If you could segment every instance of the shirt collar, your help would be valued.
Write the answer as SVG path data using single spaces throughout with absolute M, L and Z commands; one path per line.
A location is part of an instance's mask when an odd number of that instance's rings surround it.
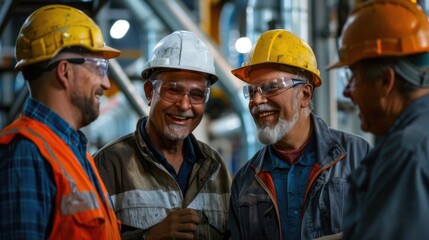
M 271 145 L 267 148 L 268 150 L 266 155 L 265 153 L 264 160 L 264 164 L 262 168 L 263 171 L 267 171 L 269 172 L 273 171 L 277 168 L 284 169 L 289 169 L 291 166 L 288 162 L 281 159 L 275 151 L 272 145 Z M 305 166 L 309 166 L 314 164 L 315 160 L 315 138 L 314 134 L 313 133 L 309 142 L 305 148 L 297 163 Z M 310 157 L 305 157 L 308 156 Z
M 167 161 L 166 160 L 162 153 L 154 146 L 149 137 L 145 129 L 146 124 L 149 118 L 145 118 L 140 126 L 140 131 L 142 135 L 143 139 L 146 143 L 149 149 L 153 154 L 156 160 L 157 161 L 161 163 L 165 161 Z M 184 154 L 184 160 L 193 163 L 196 161 L 196 158 L 193 145 L 189 136 L 187 136 L 184 140 L 184 146 L 183 146 L 185 151 Z
M 51 129 L 65 142 L 69 145 L 71 144 L 76 145 L 87 146 L 88 141 L 84 134 L 79 130 L 77 131 L 60 116 L 45 105 L 37 100 L 30 97 L 26 101 L 24 106 L 23 115 L 36 120 L 46 125 Z

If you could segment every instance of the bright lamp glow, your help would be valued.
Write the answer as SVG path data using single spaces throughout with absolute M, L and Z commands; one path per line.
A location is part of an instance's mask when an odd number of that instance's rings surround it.
M 248 53 L 251 49 L 251 42 L 249 38 L 245 37 L 238 38 L 235 44 L 235 49 L 236 47 L 237 52 L 242 53 Z
M 115 39 L 119 39 L 123 38 L 129 29 L 130 25 L 128 21 L 124 20 L 117 20 L 112 26 L 110 30 L 110 36 Z

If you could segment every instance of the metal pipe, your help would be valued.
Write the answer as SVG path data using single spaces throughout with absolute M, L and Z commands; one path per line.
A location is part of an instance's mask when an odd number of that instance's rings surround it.
M 309 32 L 308 28 L 309 24 L 309 9 L 308 4 L 309 6 L 308 0 L 280 0 L 279 17 L 280 15 L 280 27 L 288 30 L 296 34 L 304 40 L 304 41 L 309 42 Z
M 329 24 L 330 18 L 329 14 L 330 10 L 328 5 L 326 2 L 317 0 L 312 0 L 312 9 L 318 13 L 313 12 L 310 16 L 314 17 L 311 22 L 313 36 L 312 37 L 313 41 L 310 43 L 313 47 L 316 57 L 322 80 L 322 85 L 314 90 L 314 101 L 315 112 L 325 120 L 328 124 L 330 126 L 335 128 L 338 127 L 337 112 L 337 95 L 335 89 L 336 81 L 330 81 L 335 79 L 335 71 L 328 72 L 323 68 L 333 61 L 330 57 L 330 52 L 335 52 L 335 41 L 329 40 L 330 32 Z
M 14 8 L 14 5 L 16 1 L 10 0 L 5 0 L 1 5 L 0 3 L 1 8 L 0 9 L 0 34 L 2 34 L 5 27 L 9 22 L 8 20 L 13 13 L 12 9 Z
M 141 0 L 124 0 L 123 3 L 127 8 L 130 12 L 132 16 L 140 25 L 144 34 L 143 38 L 147 38 L 143 40 L 144 48 L 144 53 L 150 53 L 155 46 L 159 39 L 157 39 L 158 35 L 167 31 L 165 26 L 150 8 L 145 1 Z M 149 59 L 145 59 L 146 62 Z
M 147 104 L 137 91 L 135 87 L 130 80 L 116 59 L 110 59 L 109 62 L 109 71 L 111 75 L 113 81 L 117 84 L 119 88 L 125 96 L 133 109 L 136 111 L 139 116 L 146 116 L 149 112 L 149 108 Z M 152 32 L 157 31 L 163 30 L 165 28 L 162 22 L 161 23 L 144 1 L 124 0 L 123 3 L 130 11 L 135 19 L 140 23 L 144 31 Z M 152 47 L 153 47 L 151 43 L 148 43 L 146 49 L 148 53 Z
M 109 59 L 109 72 L 112 78 L 126 97 L 133 109 L 137 112 L 139 116 L 146 116 L 149 112 L 149 108 L 144 100 L 138 92 L 137 92 L 135 87 L 125 73 L 122 68 L 119 64 L 116 59 Z
M 23 107 L 26 100 L 29 95 L 29 89 L 27 85 L 28 84 L 25 84 L 16 96 L 14 101 L 8 112 L 7 120 L 6 124 L 8 124 L 14 121 L 14 120 L 19 114 Z

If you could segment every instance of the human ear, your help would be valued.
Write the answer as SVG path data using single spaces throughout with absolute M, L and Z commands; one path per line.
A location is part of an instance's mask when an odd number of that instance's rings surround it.
M 151 101 L 153 96 L 153 87 L 151 82 L 149 81 L 145 81 L 144 86 L 143 85 L 144 89 L 145 95 L 147 99 L 149 107 L 151 105 Z
M 302 100 L 303 107 L 308 107 L 310 104 L 313 94 L 313 90 L 314 90 L 312 85 L 310 84 L 304 84 L 301 89 L 302 97 L 303 102 Z
M 65 87 L 63 88 L 68 88 L 70 85 L 70 79 L 72 78 L 73 74 L 73 73 L 70 68 L 70 65 L 66 62 L 68 61 L 61 61 L 57 66 L 55 69 L 55 73 L 57 77 L 57 79 L 61 86 Z
M 380 74 L 379 78 L 380 84 L 381 85 L 379 90 L 380 96 L 385 97 L 392 93 L 395 83 L 396 79 L 395 78 L 395 73 L 393 69 L 394 68 L 389 67 L 386 69 L 381 73 Z

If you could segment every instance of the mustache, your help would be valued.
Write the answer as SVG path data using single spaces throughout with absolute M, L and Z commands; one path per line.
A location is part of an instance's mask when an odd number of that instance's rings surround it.
M 96 95 L 100 95 L 100 96 L 104 95 L 104 89 L 102 88 L 98 88 L 95 92 Z
M 255 114 L 259 112 L 266 111 L 273 111 L 277 110 L 276 108 L 268 104 L 260 104 L 260 105 L 252 107 L 251 112 L 253 114 Z
M 193 118 L 195 117 L 193 113 L 187 112 L 171 112 L 168 114 L 181 117 L 189 118 Z

